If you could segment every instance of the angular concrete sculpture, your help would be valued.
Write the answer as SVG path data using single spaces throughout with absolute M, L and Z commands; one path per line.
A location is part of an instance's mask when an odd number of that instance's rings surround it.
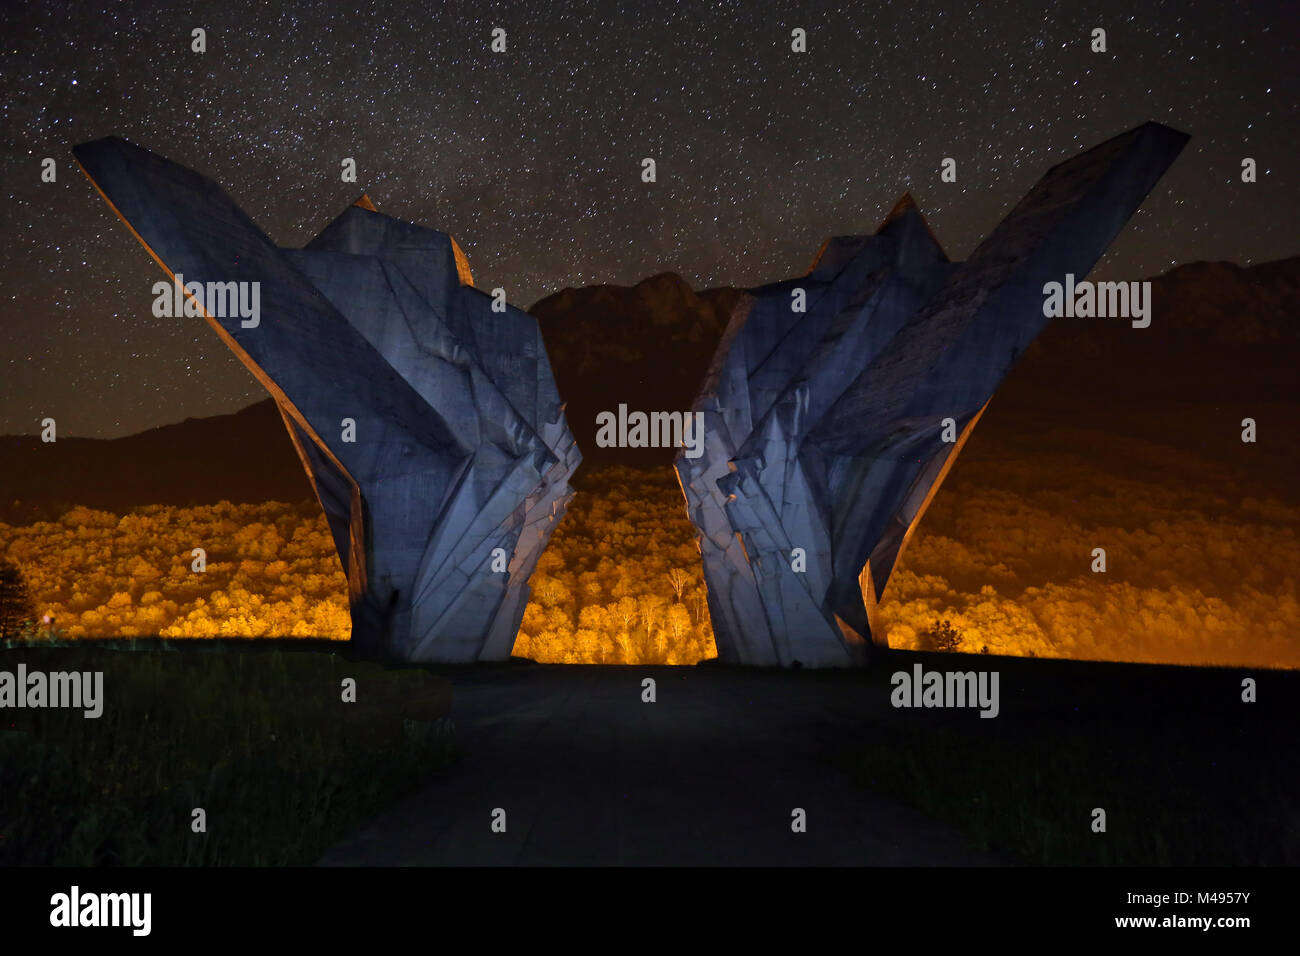
M 1184 146 L 1187 135 L 1150 122 L 1051 169 L 964 264 L 949 261 L 908 195 L 903 198 L 874 235 L 830 239 L 806 276 L 752 290 L 736 307 L 693 408 L 704 415 L 705 452 L 695 460 L 679 454 L 677 470 L 697 532 L 718 654 L 723 661 L 760 665 L 846 666 L 864 663 L 873 644 L 885 645 L 874 611 L 898 557 L 999 383 L 1044 326 L 1044 284 L 1086 275 Z
M 449 235 L 380 215 L 364 196 L 301 250 L 280 249 L 209 179 L 119 139 L 109 138 L 77 146 L 73 152 L 90 180 L 170 277 L 183 276 L 189 298 L 225 342 L 274 397 L 328 519 L 350 588 L 354 642 L 376 656 L 402 660 L 456 662 L 506 659 L 515 643 L 534 566 L 572 495 L 568 481 L 579 461 L 535 318 L 473 289 L 467 259 Z M 221 289 L 257 289 L 261 315 L 253 320 L 224 308 L 209 283 L 258 284 Z

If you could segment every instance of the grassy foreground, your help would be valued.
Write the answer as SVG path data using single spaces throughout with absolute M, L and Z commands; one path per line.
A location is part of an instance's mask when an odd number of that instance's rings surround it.
M 1300 865 L 1300 761 L 1294 733 L 1300 722 L 1300 672 L 1172 667 L 894 651 L 860 673 L 736 671 L 755 682 L 752 697 L 787 695 L 806 682 L 843 692 L 843 684 L 872 703 L 858 718 L 810 727 L 807 743 L 858 782 L 959 828 L 979 847 L 1012 862 L 1052 865 Z M 448 767 L 456 750 L 446 715 L 451 693 L 448 678 L 420 668 L 395 669 L 347 659 L 337 642 L 148 642 L 0 648 L 0 670 L 104 671 L 104 716 L 87 720 L 76 710 L 0 709 L 0 865 L 297 865 L 314 863 L 327 848 Z M 972 710 L 891 708 L 891 675 L 920 663 L 926 671 L 995 670 L 1000 674 L 999 715 L 983 720 Z M 356 680 L 357 704 L 340 701 L 343 678 Z M 206 810 L 207 833 L 191 832 L 192 810 Z M 1242 702 L 1242 680 L 1256 680 L 1257 703 Z M 1106 832 L 1092 829 L 1095 808 L 1106 810 Z
M 314 863 L 329 845 L 447 766 L 453 755 L 449 681 L 419 668 L 389 669 L 373 663 L 348 660 L 331 641 L 186 642 L 183 649 L 162 641 L 0 647 L 0 670 L 103 671 L 103 716 L 86 720 L 80 710 L 2 709 L 0 716 L 0 865 L 301 865 Z M 195 807 L 206 812 L 206 833 L 192 832 Z M 342 702 L 345 678 L 356 681 L 356 703 Z
M 1292 671 L 1178 667 L 1006 658 L 997 656 L 892 652 L 870 678 L 881 683 L 873 693 L 888 694 L 890 675 L 920 662 L 927 671 L 998 670 L 1002 712 L 994 719 L 979 719 L 973 711 L 893 709 L 872 733 L 837 756 L 865 786 L 877 789 L 963 830 L 977 847 L 1023 863 L 1043 865 L 1218 866 L 1300 864 L 1300 759 L 1294 738 L 1300 715 L 1300 675 Z M 1256 680 L 1257 703 L 1242 701 L 1242 680 Z M 1106 812 L 1106 832 L 1093 832 L 1093 810 Z

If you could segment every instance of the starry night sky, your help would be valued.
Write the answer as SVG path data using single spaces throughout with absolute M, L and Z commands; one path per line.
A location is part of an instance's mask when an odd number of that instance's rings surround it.
M 753 285 L 803 273 L 826 235 L 873 231 L 902 192 L 911 189 L 951 258 L 964 258 L 1051 164 L 1151 118 L 1188 131 L 1193 140 L 1093 274 L 1135 280 L 1195 260 L 1265 261 L 1299 253 L 1295 60 L 1300 19 L 1295 3 L 1149 2 L 1057 3 L 649 3 L 563 0 L 549 3 L 291 3 L 153 4 L 9 3 L 0 14 L 4 83 L 0 223 L 0 433 L 36 433 L 43 416 L 56 417 L 60 436 L 117 436 L 189 417 L 234 411 L 266 395 L 201 319 L 154 319 L 151 287 L 163 275 L 76 168 L 69 149 L 78 142 L 116 134 L 216 179 L 277 244 L 301 247 L 364 188 L 382 212 L 449 232 L 466 251 L 479 288 L 503 287 L 520 308 L 566 286 L 633 282 L 660 271 L 676 271 L 695 287 Z M 358 159 L 358 185 L 340 182 L 340 159 Z M 40 159 L 59 160 L 57 184 L 40 183 Z M 1109 53 L 1090 53 L 1089 32 L 1106 28 Z M 1258 183 L 1240 183 L 1244 156 L 1258 160 Z M 789 51 L 794 26 L 808 30 L 808 53 Z M 940 161 L 956 158 L 958 183 L 939 182 Z M 658 183 L 641 182 L 641 158 L 656 158 Z M 207 29 L 207 53 L 190 53 L 190 31 Z M 488 49 L 496 25 L 508 31 L 505 55 Z

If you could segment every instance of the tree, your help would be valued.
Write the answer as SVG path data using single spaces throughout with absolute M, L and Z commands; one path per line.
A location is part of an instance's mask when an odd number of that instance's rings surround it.
M 693 623 L 688 609 L 684 604 L 676 603 L 669 608 L 667 618 L 667 631 L 674 647 L 680 646 L 693 629 Z
M 675 603 L 669 607 L 667 616 L 666 625 L 672 638 L 676 641 L 681 639 L 694 626 L 689 611 L 683 603 Z
M 669 582 L 675 594 L 677 602 L 681 602 L 683 591 L 691 579 L 690 573 L 681 568 L 675 567 L 668 572 Z
M 698 581 L 693 581 L 692 595 L 694 599 L 695 609 L 695 620 L 703 622 L 709 618 L 706 613 L 707 607 L 707 589 L 699 584 Z
M 641 594 L 637 599 L 639 618 L 648 636 L 652 636 L 653 630 L 659 626 L 666 609 L 667 601 L 656 594 Z
M 639 613 L 637 601 L 631 597 L 624 597 L 618 601 L 616 605 L 610 605 L 612 618 L 620 625 L 623 633 L 628 633 L 636 623 Z
M 599 574 L 595 572 L 583 572 L 578 577 L 582 593 L 588 600 L 599 601 L 603 592 L 603 588 Z
M 962 641 L 961 634 L 952 627 L 950 621 L 946 620 L 940 621 L 936 620 L 931 628 L 921 635 L 921 644 L 924 649 L 937 651 L 950 652 L 958 650 Z
M 547 575 L 535 575 L 532 584 L 533 593 L 545 607 L 550 608 L 568 604 L 571 599 L 571 592 L 564 582 L 558 578 Z
M 0 640 L 14 638 L 20 633 L 24 625 L 33 619 L 32 603 L 25 579 L 17 566 L 7 561 L 0 561 Z
M 580 631 L 587 631 L 592 632 L 598 636 L 610 630 L 610 622 L 608 614 L 605 608 L 599 605 L 588 605 L 580 609 L 578 627 Z

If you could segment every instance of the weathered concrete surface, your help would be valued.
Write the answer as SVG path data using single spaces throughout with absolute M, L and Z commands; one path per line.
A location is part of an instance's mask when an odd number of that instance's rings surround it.
M 77 146 L 73 151 L 90 180 L 165 271 L 190 283 L 258 283 L 261 315 L 250 328 L 241 317 L 206 308 L 202 315 L 274 397 L 327 516 L 350 586 L 354 642 L 381 656 L 410 660 L 456 662 L 505 659 L 512 648 L 527 599 L 527 580 L 571 496 L 568 480 L 581 458 L 567 425 L 535 319 L 518 309 L 494 310 L 492 299 L 474 289 L 468 263 L 451 236 L 379 214 L 366 198 L 346 210 L 303 250 L 279 249 L 212 180 L 114 137 Z
M 550 666 L 515 663 L 445 671 L 453 683 L 452 717 L 466 756 L 436 781 L 324 855 L 323 865 L 987 865 L 1005 862 L 970 849 L 963 836 L 921 814 L 861 789 L 843 769 L 856 744 L 897 714 L 890 712 L 887 687 L 865 685 L 865 671 L 784 672 L 717 667 L 673 668 Z M 641 702 L 641 680 L 648 675 L 657 679 L 657 702 Z M 807 833 L 791 832 L 791 811 L 797 806 L 807 811 Z M 493 809 L 506 809 L 506 833 L 490 831 Z
M 876 605 L 904 546 L 997 386 L 1048 321 L 1043 315 L 1044 283 L 1087 274 L 1183 147 L 1187 135 L 1150 122 L 1052 168 L 964 263 L 949 262 L 909 195 L 904 197 L 874 235 L 829 239 L 808 275 L 752 290 L 737 306 L 693 409 L 705 417 L 705 454 L 694 460 L 679 454 L 677 468 L 699 540 L 718 655 L 723 661 L 763 665 L 828 667 L 862 664 L 885 638 L 872 621 Z

